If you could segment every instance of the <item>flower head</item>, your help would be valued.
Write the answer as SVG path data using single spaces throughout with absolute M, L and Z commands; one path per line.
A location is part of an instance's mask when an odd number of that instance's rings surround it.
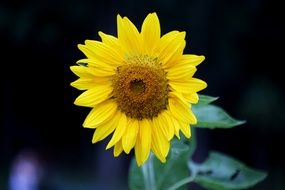
M 86 55 L 86 59 L 79 60 L 77 66 L 71 66 L 71 70 L 80 78 L 70 85 L 80 90 L 86 90 L 75 101 L 75 105 L 91 107 L 91 111 L 85 120 L 83 126 L 87 128 L 95 129 L 92 142 L 95 143 L 104 139 L 113 133 L 111 140 L 107 145 L 107 149 L 114 147 L 114 156 L 120 155 L 123 151 L 128 154 L 134 147 L 137 164 L 141 165 L 147 160 L 151 150 L 161 162 L 165 162 L 170 148 L 170 141 L 175 136 L 180 139 L 180 130 L 189 139 L 191 135 L 190 125 L 196 124 L 197 120 L 191 109 L 191 104 L 199 102 L 197 93 L 208 85 L 203 81 L 192 77 L 196 71 L 196 66 L 204 60 L 204 56 L 182 54 L 186 44 L 185 39 L 186 32 L 173 31 L 161 36 L 160 25 L 156 12 L 147 16 L 142 25 L 140 32 L 128 18 L 117 15 L 118 38 L 99 32 L 102 41 L 86 40 L 84 45 L 78 45 L 79 49 Z

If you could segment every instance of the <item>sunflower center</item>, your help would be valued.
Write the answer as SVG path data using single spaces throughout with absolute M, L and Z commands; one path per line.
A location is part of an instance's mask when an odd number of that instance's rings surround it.
M 129 117 L 137 119 L 142 119 L 146 118 L 150 119 L 157 116 L 163 110 L 165 110 L 168 103 L 168 82 L 167 84 L 166 74 L 157 61 L 157 59 L 152 59 L 147 56 L 140 56 L 138 57 L 134 57 L 127 59 L 127 64 L 117 68 L 117 71 L 113 78 L 112 82 L 113 86 L 113 95 L 117 103 L 119 109 L 123 112 Z
M 144 91 L 145 89 L 145 82 L 144 84 L 143 80 L 138 80 L 136 79 L 130 82 L 130 90 L 136 93 L 140 93 Z

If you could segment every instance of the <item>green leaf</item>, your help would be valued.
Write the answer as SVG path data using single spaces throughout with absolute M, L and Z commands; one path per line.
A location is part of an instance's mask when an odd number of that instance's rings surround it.
M 209 158 L 205 162 L 201 164 L 197 164 L 189 161 L 189 167 L 191 171 L 195 173 L 194 181 L 204 187 L 211 190 L 228 190 L 243 189 L 248 188 L 262 181 L 267 175 L 266 173 L 255 170 L 248 167 L 242 163 L 232 158 L 217 152 L 211 152 Z
M 243 124 L 246 121 L 237 120 L 233 118 L 228 114 L 221 108 L 217 106 L 212 105 L 208 104 L 210 105 L 193 105 L 192 110 L 196 116 L 198 121 L 198 122 L 195 126 L 195 127 L 208 128 L 212 128 L 210 129 L 217 128 L 229 128 Z
M 199 100 L 198 105 L 206 105 L 211 103 L 217 100 L 218 98 L 219 97 L 214 97 L 206 95 L 203 95 L 199 94 Z
M 172 186 L 174 186 L 182 180 L 187 179 L 189 176 L 188 160 L 196 147 L 195 137 L 195 133 L 192 132 L 192 136 L 190 140 L 172 140 L 170 152 L 167 158 L 166 163 L 162 163 L 152 154 L 147 162 L 142 166 L 138 167 L 134 159 L 132 160 L 129 173 L 129 186 L 131 190 L 156 190 L 167 189 Z M 184 182 L 183 184 L 178 186 L 177 190 L 183 190 L 187 189 L 187 188 Z

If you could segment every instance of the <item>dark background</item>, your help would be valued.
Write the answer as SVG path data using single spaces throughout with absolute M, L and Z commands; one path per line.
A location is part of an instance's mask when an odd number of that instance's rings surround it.
M 184 52 L 205 55 L 207 59 L 199 67 L 196 76 L 208 82 L 208 88 L 201 93 L 221 97 L 216 103 L 224 108 L 234 117 L 247 120 L 246 125 L 226 130 L 198 130 L 199 146 L 195 156 L 196 161 L 201 161 L 206 157 L 209 150 L 217 150 L 235 157 L 252 167 L 268 171 L 269 175 L 267 179 L 252 189 L 273 190 L 285 189 L 284 154 L 285 116 L 284 109 L 284 70 L 280 68 L 284 62 L 284 11 L 279 2 L 266 0 L 215 1 L 211 0 L 195 1 L 180 0 L 130 1 L 108 0 L 100 1 L 51 0 L 47 1 L 0 1 L 1 76 L 1 116 L 0 139 L 0 189 L 8 189 L 9 180 L 16 162 L 23 158 L 35 163 L 42 177 L 40 189 L 117 189 L 126 189 L 128 167 L 131 156 L 112 157 L 112 151 L 105 151 L 106 140 L 92 146 L 91 141 L 93 131 L 80 127 L 90 109 L 73 105 L 73 101 L 81 92 L 69 86 L 76 78 L 68 68 L 84 56 L 77 48 L 77 44 L 83 43 L 85 39 L 99 40 L 98 31 L 116 35 L 116 14 L 126 16 L 140 28 L 142 22 L 148 13 L 156 11 L 159 16 L 163 33 L 173 30 L 187 31 L 187 46 Z M 192 189 L 198 189 L 195 185 Z

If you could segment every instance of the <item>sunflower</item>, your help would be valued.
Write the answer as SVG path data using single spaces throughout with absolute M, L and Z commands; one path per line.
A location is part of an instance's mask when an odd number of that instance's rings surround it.
M 86 40 L 84 45 L 78 45 L 79 49 L 84 53 L 87 58 L 79 60 L 76 66 L 71 66 L 71 70 L 80 78 L 70 84 L 80 90 L 86 90 L 73 102 L 77 105 L 93 108 L 82 125 L 86 128 L 96 129 L 91 142 L 95 143 L 104 139 L 112 133 L 112 137 L 105 149 L 114 148 L 114 157 L 119 156 L 123 151 L 128 154 L 134 148 L 137 164 L 141 165 L 148 159 L 151 150 L 161 162 L 165 163 L 170 147 L 170 142 L 175 136 L 180 139 L 180 131 L 189 139 L 191 135 L 190 126 L 197 123 L 196 117 L 191 110 L 191 105 L 199 102 L 197 93 L 208 85 L 203 81 L 192 77 L 196 71 L 196 66 L 204 60 L 204 56 L 200 56 L 189 54 L 182 54 L 185 47 L 185 32 L 173 31 L 161 36 L 160 23 L 155 12 L 146 17 L 139 32 L 133 23 L 126 17 L 117 16 L 117 29 L 118 37 L 99 32 L 102 41 Z

